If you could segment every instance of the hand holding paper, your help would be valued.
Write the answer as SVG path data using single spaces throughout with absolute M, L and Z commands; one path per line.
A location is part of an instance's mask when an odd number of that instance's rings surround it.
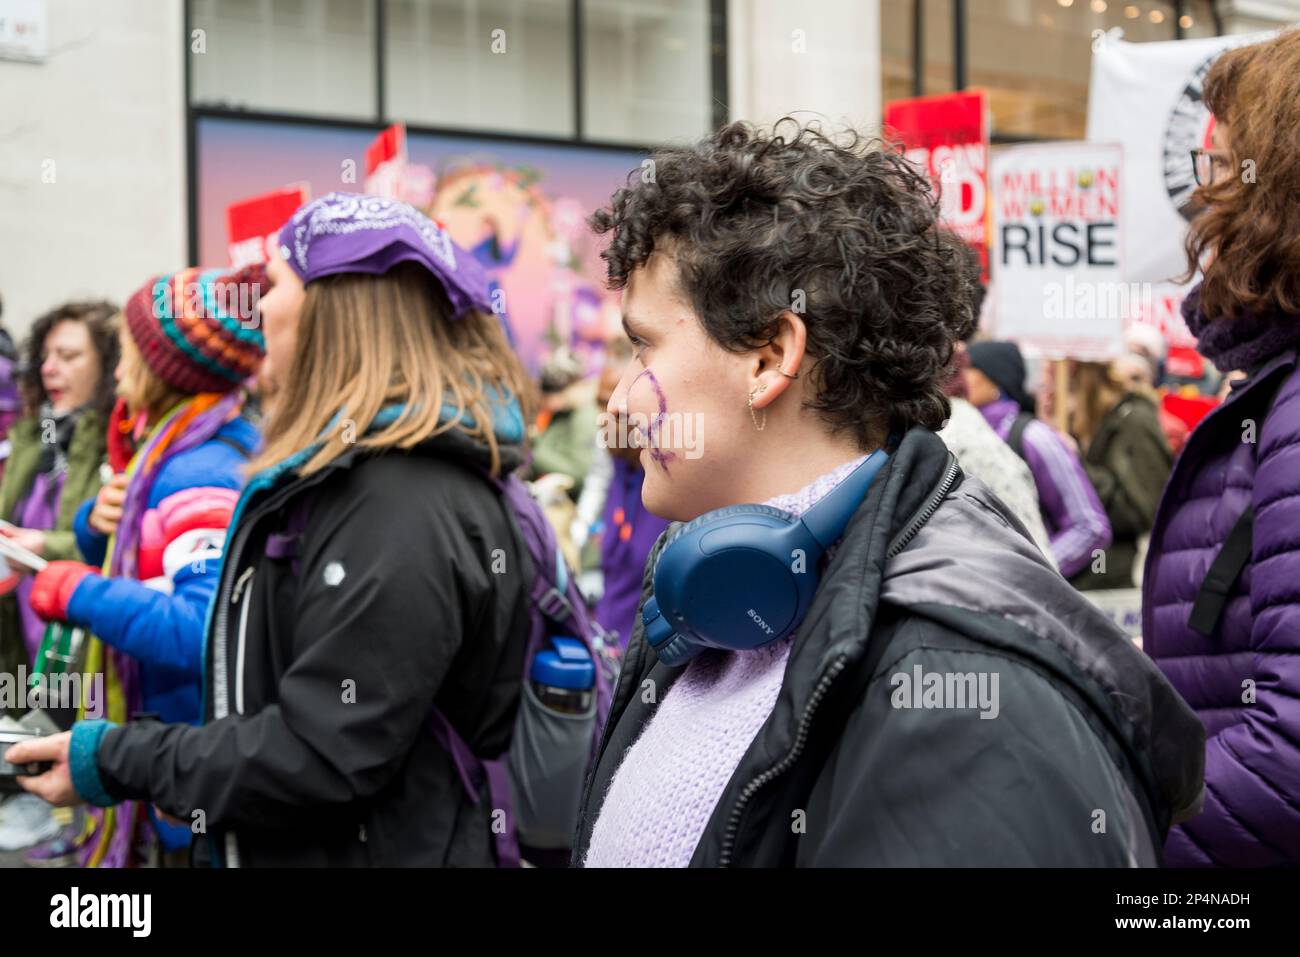
M 21 570 L 36 572 L 45 567 L 46 561 L 38 554 L 44 549 L 44 534 L 38 530 L 20 528 L 6 522 L 0 525 L 0 555 L 10 566 L 19 566 Z

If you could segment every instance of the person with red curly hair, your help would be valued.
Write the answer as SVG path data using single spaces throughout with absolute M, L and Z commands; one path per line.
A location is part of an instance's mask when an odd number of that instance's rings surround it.
M 1190 273 L 1199 269 L 1204 277 L 1183 303 L 1183 316 L 1204 355 L 1222 372 L 1244 371 L 1222 403 L 1197 425 L 1175 465 L 1157 512 L 1143 580 L 1143 639 L 1145 648 L 1200 717 L 1207 733 L 1204 810 L 1171 831 L 1165 863 L 1177 866 L 1272 866 L 1300 864 L 1300 325 L 1300 31 L 1292 30 L 1271 40 L 1225 52 L 1205 77 L 1205 102 L 1214 115 L 1213 150 L 1195 152 L 1202 213 L 1191 224 L 1186 245 Z

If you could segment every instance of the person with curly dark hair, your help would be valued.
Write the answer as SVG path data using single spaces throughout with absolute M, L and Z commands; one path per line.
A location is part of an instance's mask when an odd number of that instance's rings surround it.
M 102 484 L 101 467 L 106 460 L 108 415 L 114 399 L 114 369 L 118 361 L 117 307 L 105 301 L 67 302 L 36 319 L 24 344 L 19 382 L 25 412 L 8 431 L 11 448 L 0 485 L 0 517 L 10 524 L 0 525 L 0 534 L 49 561 L 80 559 L 72 526 L 79 506 L 98 492 Z M 33 579 L 29 576 L 10 583 L 10 591 L 0 597 L 0 672 L 13 675 L 21 664 L 32 667 L 46 627 L 28 603 Z M 0 816 L 0 850 L 11 851 L 54 837 L 59 831 L 43 802 L 21 795 L 7 803 Z
M 957 239 L 939 226 L 929 182 L 896 151 L 848 134 L 833 137 L 786 119 L 768 133 L 736 122 L 694 145 L 661 150 L 591 221 L 610 241 L 604 254 L 611 284 L 623 290 L 623 320 L 636 356 L 607 405 L 611 419 L 627 420 L 646 472 L 642 499 L 650 511 L 673 520 L 647 560 L 640 610 L 583 804 L 574 861 L 588 866 L 1005 865 L 1154 865 L 1167 827 L 1200 795 L 1201 725 L 1156 668 L 1050 566 L 1011 511 L 959 466 L 935 432 L 945 421 L 954 342 L 971 330 L 974 275 Z
M 1196 426 L 1176 462 L 1155 515 L 1143 583 L 1143 646 L 1198 713 L 1207 732 L 1205 812 L 1170 832 L 1168 862 L 1177 866 L 1296 866 L 1300 857 L 1300 203 L 1300 30 L 1290 30 L 1268 41 L 1225 52 L 1206 74 L 1204 96 L 1214 119 L 1213 150 L 1197 152 L 1195 169 L 1203 211 L 1189 227 L 1186 248 L 1189 272 L 1204 276 L 1183 303 L 1183 316 L 1202 353 L 1226 376 L 1235 372 L 1228 397 Z
M 17 527 L 0 528 L 0 532 L 35 554 L 52 561 L 78 558 L 72 524 L 78 506 L 96 494 L 101 486 L 100 467 L 106 459 L 107 420 L 115 398 L 114 370 L 118 360 L 117 307 L 105 301 L 70 302 L 38 317 L 23 345 L 19 377 L 24 413 L 11 429 L 12 449 L 0 489 L 0 516 Z M 44 627 L 34 615 L 23 619 L 23 637 L 31 653 L 40 639 Z M 0 612 L 0 645 L 11 641 L 16 620 L 6 612 Z

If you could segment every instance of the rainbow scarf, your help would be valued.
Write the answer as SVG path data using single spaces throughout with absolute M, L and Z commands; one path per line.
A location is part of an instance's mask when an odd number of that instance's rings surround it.
M 230 394 L 201 393 L 180 403 L 153 427 L 127 466 L 128 485 L 117 532 L 110 538 L 103 570 L 106 576 L 135 578 L 142 521 L 153 485 L 164 464 L 175 456 L 203 444 L 242 411 L 243 397 L 238 391 Z M 85 867 L 130 867 L 132 850 L 147 818 L 144 806 L 133 800 L 105 809 L 89 809 L 78 842 L 80 862 Z M 131 714 L 141 709 L 138 661 L 89 637 L 85 673 L 104 673 L 104 717 L 115 723 L 125 723 Z M 84 698 L 77 718 L 83 720 L 89 700 Z

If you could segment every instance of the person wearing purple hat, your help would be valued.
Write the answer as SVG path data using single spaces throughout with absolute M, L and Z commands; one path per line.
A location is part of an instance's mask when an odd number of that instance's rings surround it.
M 230 866 L 325 865 L 489 865 L 494 862 L 491 802 L 468 797 L 454 760 L 427 727 L 434 706 L 476 754 L 499 755 L 513 734 L 530 619 L 531 566 L 524 543 L 487 475 L 505 476 L 524 462 L 524 422 L 532 416 L 530 384 L 491 310 L 486 276 L 440 226 L 403 203 L 336 192 L 304 205 L 283 228 L 260 306 L 269 381 L 277 396 L 248 485 L 237 503 L 206 632 L 203 725 L 90 722 L 34 745 L 55 768 L 24 786 L 55 804 L 147 801 L 186 823 L 202 808 L 209 838 L 195 842 L 196 862 Z
M 416 262 L 438 279 L 449 301 L 451 318 L 458 319 L 470 311 L 491 312 L 488 278 L 476 259 L 454 243 L 446 229 L 408 205 L 379 197 L 335 192 L 302 206 L 280 232 L 280 255 L 304 283 L 323 277 L 344 273 L 386 274 L 401 262 Z

